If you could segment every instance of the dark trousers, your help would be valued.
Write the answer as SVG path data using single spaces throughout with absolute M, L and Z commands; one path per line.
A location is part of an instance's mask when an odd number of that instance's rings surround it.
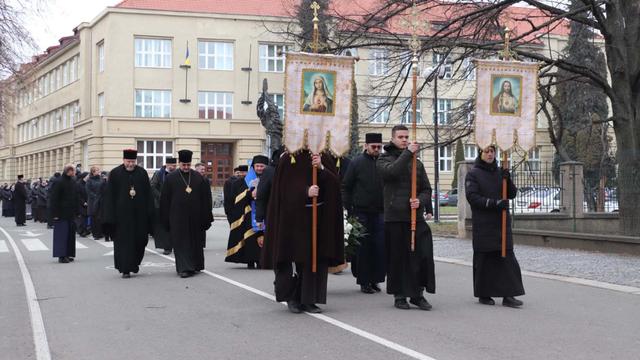
M 384 218 L 382 213 L 356 212 L 355 215 L 359 222 L 364 226 L 366 234 L 360 241 L 360 245 L 352 262 L 352 271 L 357 280 L 357 284 L 362 285 L 375 284 L 380 283 L 385 281 L 386 268 L 385 262 Z
M 75 257 L 76 248 L 75 243 L 75 222 L 71 220 L 58 220 L 54 222 L 53 245 L 53 257 Z
M 274 269 L 275 275 L 275 287 L 276 299 L 278 302 L 295 300 L 303 304 L 326 304 L 328 266 L 327 262 L 319 260 L 317 264 L 317 270 L 314 274 L 311 269 L 311 264 L 295 263 L 295 273 L 293 267 L 293 263 L 287 262 L 277 264 Z
M 96 239 L 101 239 L 104 235 L 102 229 L 102 221 L 100 217 L 95 215 L 93 216 L 89 216 L 88 219 L 92 236 Z
M 76 221 L 77 233 L 82 236 L 85 236 L 90 233 L 88 223 L 88 219 L 87 215 L 81 215 L 76 218 Z

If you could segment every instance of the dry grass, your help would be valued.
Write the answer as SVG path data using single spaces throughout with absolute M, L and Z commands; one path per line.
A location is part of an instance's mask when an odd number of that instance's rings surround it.
M 434 236 L 457 236 L 458 233 L 457 222 L 441 222 L 439 223 L 429 222 L 429 226 Z

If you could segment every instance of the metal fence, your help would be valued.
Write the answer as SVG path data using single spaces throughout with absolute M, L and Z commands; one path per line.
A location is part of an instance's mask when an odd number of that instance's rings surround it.
M 561 179 L 555 176 L 551 164 L 544 163 L 532 170 L 529 167 L 519 168 L 512 172 L 512 178 L 515 184 L 518 188 L 516 198 L 511 201 L 511 206 L 513 213 L 517 214 L 532 213 L 553 213 L 561 211 L 562 198 Z

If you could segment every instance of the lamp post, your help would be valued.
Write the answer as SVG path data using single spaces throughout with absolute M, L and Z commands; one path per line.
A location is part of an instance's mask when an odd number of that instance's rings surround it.
M 445 75 L 445 68 L 439 64 L 436 68 L 431 71 L 427 78 L 427 82 L 433 81 L 434 87 L 433 115 L 434 135 L 434 190 L 435 194 L 434 207 L 434 221 L 438 223 L 440 219 L 439 202 L 439 135 L 438 131 L 439 127 L 438 120 L 438 92 L 437 88 L 438 84 L 438 79 L 443 79 Z

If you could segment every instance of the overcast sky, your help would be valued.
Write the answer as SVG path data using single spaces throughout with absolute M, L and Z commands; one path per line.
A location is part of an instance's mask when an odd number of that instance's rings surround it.
M 42 0 L 44 8 L 39 13 L 28 17 L 26 25 L 31 32 L 40 52 L 44 51 L 48 47 L 57 44 L 60 37 L 72 35 L 72 29 L 82 22 L 88 22 L 95 18 L 102 10 L 109 6 L 112 6 L 120 2 L 120 0 Z

